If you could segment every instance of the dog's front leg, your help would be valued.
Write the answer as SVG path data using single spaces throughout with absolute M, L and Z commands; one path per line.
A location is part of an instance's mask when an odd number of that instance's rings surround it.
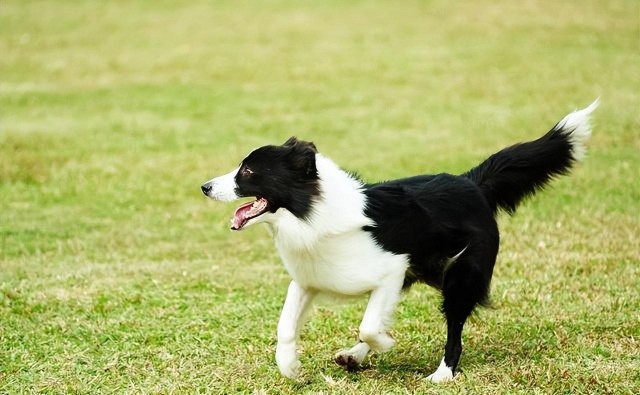
M 394 346 L 395 342 L 387 332 L 388 325 L 390 324 L 396 306 L 400 298 L 404 277 L 404 273 L 401 275 L 389 275 L 380 286 L 372 291 L 368 304 L 359 329 L 359 342 L 351 349 L 338 352 L 335 357 L 336 363 L 349 370 L 357 368 L 362 362 L 371 349 L 380 352 L 386 352 Z
M 287 295 L 280 318 L 277 331 L 278 342 L 276 349 L 276 362 L 281 373 L 285 376 L 292 379 L 298 376 L 300 368 L 296 347 L 297 336 L 304 322 L 306 314 L 317 292 L 314 290 L 305 289 L 299 286 L 295 281 L 291 281 L 288 290 Z

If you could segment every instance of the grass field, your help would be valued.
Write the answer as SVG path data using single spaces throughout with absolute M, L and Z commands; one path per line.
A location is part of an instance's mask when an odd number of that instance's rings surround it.
M 344 2 L 340 1 L 7 1 L 0 2 L 0 393 L 344 393 L 627 393 L 640 394 L 640 2 L 633 0 L 593 0 Z M 446 333 L 436 292 L 424 286 L 413 287 L 399 307 L 393 333 L 399 344 L 389 353 L 372 357 L 363 371 L 347 374 L 332 362 L 333 353 L 353 343 L 366 298 L 340 303 L 323 302 L 315 310 L 301 337 L 304 376 L 298 383 L 280 377 L 274 359 L 276 323 L 289 281 L 266 231 L 257 227 L 231 234 L 227 225 L 234 207 L 205 200 L 199 184 L 234 167 L 250 149 L 263 144 L 280 143 L 293 134 L 316 143 L 322 152 L 371 181 L 424 172 L 463 172 L 503 146 L 539 136 L 570 111 L 587 105 L 599 95 L 603 103 L 594 116 L 594 133 L 585 163 L 521 208 L 514 217 L 500 216 L 503 241 L 492 285 L 493 308 L 479 311 L 465 328 L 461 372 L 452 383 L 437 386 L 423 380 L 440 362 Z

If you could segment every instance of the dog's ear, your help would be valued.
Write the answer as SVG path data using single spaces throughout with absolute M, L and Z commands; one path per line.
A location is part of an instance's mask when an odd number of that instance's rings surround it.
M 287 157 L 292 168 L 298 170 L 303 170 L 306 175 L 312 175 L 317 174 L 315 155 L 318 152 L 316 146 L 311 142 L 299 140 L 295 137 L 291 137 L 285 142 L 284 146 L 288 148 L 289 150 Z
M 298 143 L 299 140 L 298 140 L 296 136 L 292 136 L 282 145 L 287 146 L 292 146 Z
M 296 146 L 305 146 L 309 149 L 311 149 L 314 153 L 318 153 L 318 151 L 314 143 L 313 142 L 309 142 L 297 139 L 297 137 L 293 136 L 292 136 L 282 145 L 291 147 Z

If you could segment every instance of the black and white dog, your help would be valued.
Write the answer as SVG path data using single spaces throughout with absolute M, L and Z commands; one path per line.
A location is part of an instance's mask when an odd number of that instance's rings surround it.
M 584 157 L 584 144 L 590 135 L 589 116 L 598 104 L 597 100 L 587 108 L 569 114 L 539 139 L 503 149 L 462 175 L 441 174 L 416 176 L 390 181 L 368 184 L 319 153 L 313 143 L 291 138 L 280 146 L 269 145 L 255 149 L 232 172 L 206 182 L 201 188 L 205 195 L 215 200 L 230 201 L 245 197 L 256 198 L 236 209 L 230 226 L 235 231 L 260 223 L 271 225 L 276 245 L 286 268 L 292 278 L 277 329 L 276 362 L 282 374 L 292 379 L 299 375 L 300 364 L 296 349 L 297 336 L 314 298 L 321 293 L 337 295 L 357 295 L 370 292 L 370 298 L 359 329 L 359 342 L 350 349 L 338 352 L 334 361 L 349 370 L 360 365 L 371 350 L 386 352 L 396 343 L 387 331 L 402 291 L 420 280 L 440 290 L 443 297 L 441 307 L 447 321 L 447 339 L 442 362 L 428 380 L 438 383 L 452 379 L 462 352 L 461 334 L 466 320 L 475 307 L 487 303 L 493 269 L 499 246 L 499 233 L 495 217 L 498 209 L 513 213 L 521 201 L 542 188 L 554 177 L 568 173 L 573 164 Z

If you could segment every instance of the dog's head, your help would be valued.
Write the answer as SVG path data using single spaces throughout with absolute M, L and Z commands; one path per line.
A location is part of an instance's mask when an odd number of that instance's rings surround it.
M 310 213 L 312 201 L 319 193 L 319 180 L 316 164 L 317 149 L 313 143 L 299 140 L 292 136 L 281 146 L 264 146 L 256 149 L 247 156 L 236 169 L 225 175 L 212 179 L 201 186 L 203 193 L 211 199 L 222 201 L 231 201 L 245 197 L 255 197 L 254 201 L 249 202 L 236 209 L 231 226 L 232 230 L 240 230 L 247 226 L 262 222 L 268 222 L 271 216 L 279 210 L 287 210 L 297 217 L 303 219 Z

